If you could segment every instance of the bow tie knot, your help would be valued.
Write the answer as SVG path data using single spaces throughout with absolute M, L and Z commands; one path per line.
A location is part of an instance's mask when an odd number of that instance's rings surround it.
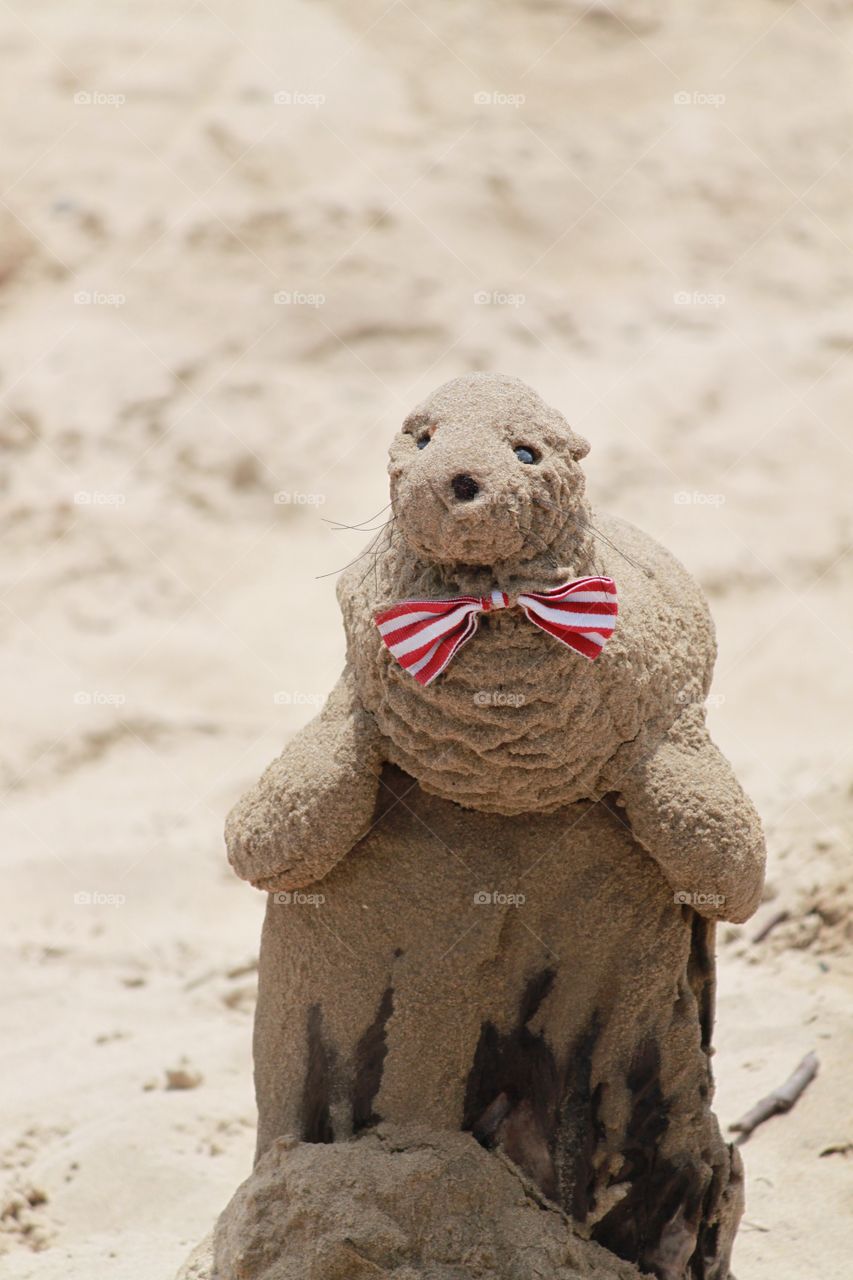
M 522 593 L 512 601 L 506 592 L 494 588 L 487 596 L 462 596 L 446 599 L 407 600 L 377 613 L 375 619 L 383 642 L 397 661 L 422 685 L 427 686 L 446 668 L 460 647 L 469 640 L 477 629 L 480 613 L 519 606 L 532 623 L 591 661 L 599 656 L 615 626 L 618 609 L 615 582 L 610 578 L 588 577 L 571 581 L 543 593 Z

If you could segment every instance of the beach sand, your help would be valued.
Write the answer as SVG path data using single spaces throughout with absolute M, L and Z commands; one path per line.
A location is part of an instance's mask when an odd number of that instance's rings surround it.
M 791 1114 L 767 1122 L 745 1146 L 748 1206 L 734 1255 L 737 1280 L 841 1280 L 851 1256 L 853 897 L 851 893 L 850 590 L 853 214 L 850 145 L 853 14 L 843 3 L 610 4 L 557 3 L 445 6 L 370 0 L 360 6 L 115 0 L 107 13 L 51 0 L 0 10 L 4 145 L 0 166 L 0 422 L 2 467 L 2 902 L 4 1092 L 0 1107 L 0 1268 L 15 1280 L 167 1280 L 249 1170 L 255 1133 L 250 1040 L 262 898 L 228 871 L 221 835 L 225 812 L 329 692 L 344 656 L 332 574 L 364 549 L 365 536 L 323 522 L 363 523 L 387 503 L 386 448 L 406 411 L 441 381 L 474 368 L 512 373 L 538 388 L 593 445 L 585 465 L 592 502 L 639 524 L 670 547 L 703 582 L 717 621 L 720 652 L 709 723 L 766 820 L 770 856 L 766 900 L 748 925 L 719 930 L 717 1112 L 728 1125 L 815 1049 L 821 1072 Z M 753 935 L 780 911 L 789 915 L 758 945 Z

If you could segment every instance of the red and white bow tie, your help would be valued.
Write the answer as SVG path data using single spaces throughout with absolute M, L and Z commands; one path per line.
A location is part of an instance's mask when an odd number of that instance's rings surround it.
M 495 589 L 488 597 L 464 596 L 435 600 L 406 600 L 376 614 L 375 620 L 383 640 L 393 656 L 421 685 L 429 685 L 448 665 L 458 650 L 476 631 L 481 613 L 511 607 L 509 595 Z M 521 594 L 511 603 L 520 606 L 529 620 L 561 642 L 592 661 L 598 657 L 614 629 L 618 610 L 615 582 L 611 578 L 585 577 L 565 584 L 546 592 Z

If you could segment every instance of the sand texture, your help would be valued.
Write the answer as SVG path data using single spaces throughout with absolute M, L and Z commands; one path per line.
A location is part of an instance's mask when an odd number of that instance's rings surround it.
M 529 1280 L 546 1275 L 556 1280 L 639 1280 L 640 1273 L 594 1244 L 574 1236 L 560 1213 L 542 1202 L 531 1185 L 510 1166 L 487 1154 L 465 1135 L 383 1126 L 355 1142 L 311 1148 L 279 1139 L 261 1160 L 252 1178 L 238 1191 L 220 1223 L 215 1241 L 222 1275 L 239 1275 L 247 1280 L 305 1280 L 307 1256 L 312 1280 L 365 1280 L 382 1276 L 394 1280 Z

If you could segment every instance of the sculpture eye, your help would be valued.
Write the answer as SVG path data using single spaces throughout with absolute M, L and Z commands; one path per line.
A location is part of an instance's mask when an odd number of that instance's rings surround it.
M 514 449 L 515 454 L 519 461 L 525 464 L 534 464 L 539 460 L 539 456 L 535 450 L 528 446 L 519 446 Z
M 426 432 L 417 437 L 416 443 L 419 450 L 425 448 L 430 442 L 431 436 Z

